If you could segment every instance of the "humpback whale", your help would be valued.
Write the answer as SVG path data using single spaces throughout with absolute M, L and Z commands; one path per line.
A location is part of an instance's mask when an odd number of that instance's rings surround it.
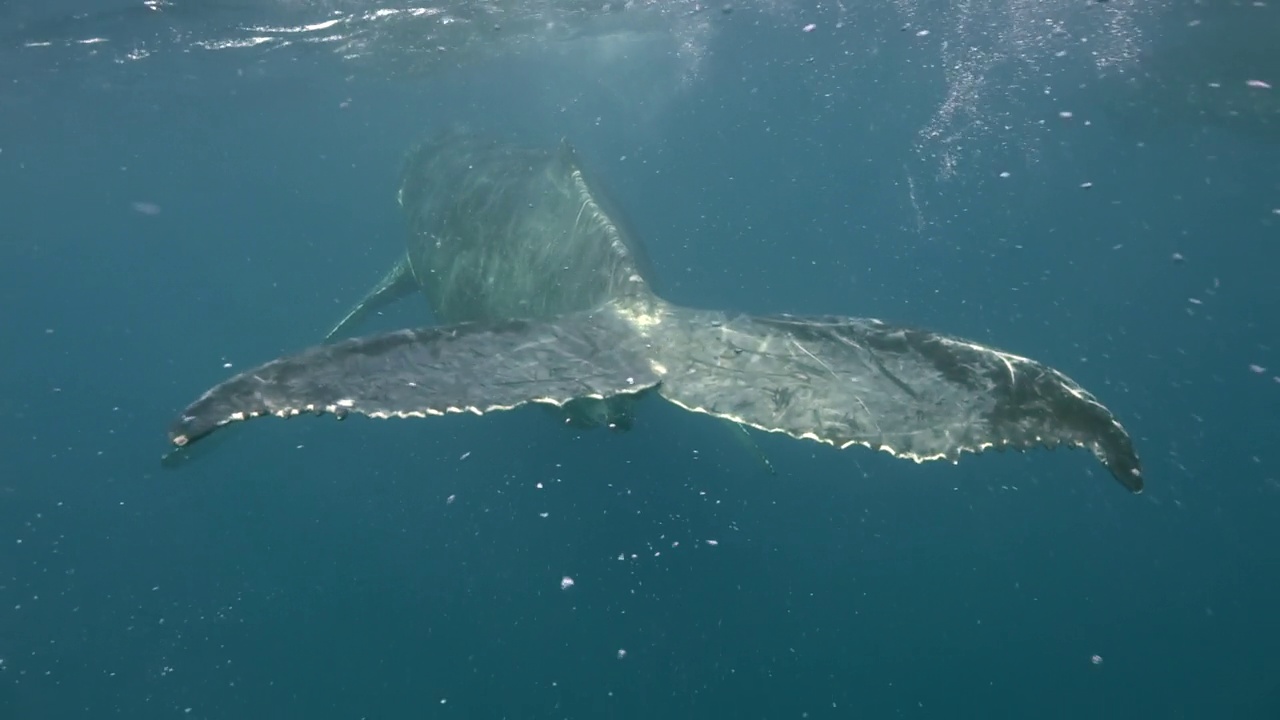
M 685 409 L 751 427 L 844 448 L 863 446 L 918 462 L 960 459 L 965 452 L 1063 446 L 1088 448 L 1122 486 L 1135 493 L 1143 490 L 1142 470 L 1129 435 L 1108 408 L 1066 375 L 1037 361 L 956 337 L 867 318 L 831 316 L 757 315 L 679 306 L 660 297 L 648 282 L 642 255 L 565 143 L 555 150 L 517 147 L 450 131 L 415 148 L 406 163 L 398 196 L 410 227 L 406 252 L 381 282 L 330 333 L 351 329 L 366 313 L 420 289 L 447 324 L 325 343 L 242 372 L 211 388 L 186 408 L 168 429 L 171 445 L 182 449 L 230 423 L 268 415 L 288 418 L 305 413 L 400 418 L 495 412 L 532 404 L 555 407 L 579 424 L 626 424 L 637 400 L 654 395 Z
M 439 320 L 447 324 L 510 319 L 550 319 L 569 312 L 595 309 L 617 294 L 616 283 L 651 285 L 651 271 L 642 248 L 620 222 L 618 210 L 588 181 L 572 147 L 566 141 L 553 151 L 504 145 L 453 127 L 412 150 L 406 162 L 397 198 L 409 227 L 405 251 L 385 276 L 327 333 L 326 341 L 351 330 L 369 314 L 419 291 L 424 294 Z M 624 395 L 600 399 L 578 398 L 561 409 L 566 421 L 577 427 L 605 426 L 623 430 L 631 428 L 634 398 Z M 485 277 L 486 267 L 523 267 L 526 271 Z M 495 223 L 495 219 L 510 219 L 510 224 Z

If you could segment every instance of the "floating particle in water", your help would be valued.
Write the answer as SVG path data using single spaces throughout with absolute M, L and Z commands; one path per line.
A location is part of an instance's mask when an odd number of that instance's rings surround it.
M 1082 182 L 1079 187 L 1082 189 L 1090 189 L 1094 186 L 1092 182 Z
M 1267 369 L 1265 367 L 1255 364 L 1250 364 L 1249 367 L 1250 371 L 1256 374 L 1261 374 L 1265 373 Z
M 618 649 L 616 656 L 619 660 L 625 659 L 627 652 L 625 649 Z
M 562 590 L 567 590 L 571 588 L 575 585 L 574 579 L 569 576 L 563 576 L 560 582 L 560 586 Z
M 1181 253 L 1175 252 L 1171 256 L 1171 260 L 1175 263 L 1182 263 L 1185 261 L 1185 257 Z
M 1093 654 L 1090 659 L 1091 663 L 1094 665 L 1101 665 L 1104 661 L 1103 657 L 1097 654 Z
M 808 33 L 812 32 L 816 29 L 817 25 L 815 23 L 811 23 L 806 25 L 802 28 L 802 31 Z
M 158 215 L 161 211 L 160 205 L 150 202 L 140 201 L 136 201 L 130 204 L 133 210 L 141 214 L 153 216 Z
M 1262 80 L 1254 79 L 1250 79 L 1245 82 L 1248 87 L 1260 89 L 1271 89 L 1272 87 L 1270 84 Z

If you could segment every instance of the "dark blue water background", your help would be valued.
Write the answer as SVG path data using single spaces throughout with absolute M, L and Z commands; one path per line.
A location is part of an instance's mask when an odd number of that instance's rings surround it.
M 1019 140 L 995 138 L 957 177 L 942 181 L 912 145 L 943 91 L 939 76 L 891 41 L 878 62 L 841 66 L 848 40 L 768 23 L 746 11 L 731 14 L 697 84 L 643 114 L 613 86 L 569 83 L 573 59 L 480 63 L 430 77 L 352 76 L 320 53 L 266 70 L 210 54 L 145 65 L 9 63 L 0 92 L 0 419 L 0 718 L 1096 718 L 1280 718 L 1280 492 L 1276 269 L 1280 260 L 1280 144 L 1185 120 L 1135 130 L 1082 100 L 1066 121 L 1060 97 L 1022 107 L 1048 124 L 1032 160 Z M 651 399 L 630 434 L 566 431 L 537 410 L 439 421 L 263 420 L 235 430 L 206 456 L 175 472 L 159 468 L 170 417 L 226 373 L 310 345 L 392 262 L 403 236 L 393 194 L 403 152 L 429 131 L 457 121 L 527 143 L 572 140 L 648 246 L 662 292 L 676 302 L 746 311 L 863 314 L 969 337 L 1055 364 L 1105 400 L 1133 433 L 1148 470 L 1148 493 L 1131 497 L 1084 451 L 995 454 L 930 466 L 757 434 L 778 475 L 770 477 L 722 425 Z M 429 322 L 429 309 L 411 301 L 374 320 L 376 330 Z

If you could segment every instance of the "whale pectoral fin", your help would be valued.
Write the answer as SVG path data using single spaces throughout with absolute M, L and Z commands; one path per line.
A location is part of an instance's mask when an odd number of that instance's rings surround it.
M 542 322 L 510 321 L 407 330 L 314 347 L 295 355 L 281 358 L 240 374 L 216 386 L 190 405 L 170 427 L 171 444 L 181 448 L 232 422 L 268 415 L 288 417 L 304 413 L 361 414 L 378 418 L 430 416 L 464 412 L 482 414 L 533 403 L 561 406 L 577 398 L 602 398 L 641 393 L 659 382 L 648 359 L 624 341 L 628 330 L 613 313 L 577 313 Z
M 574 168 L 577 164 L 577 157 L 576 150 L 567 138 L 562 138 L 557 147 L 556 154 L 557 159 L 563 164 L 566 170 Z
M 407 255 L 402 255 L 394 266 L 325 336 L 326 341 L 354 327 L 370 313 L 386 307 L 402 298 L 413 294 L 418 288 Z
M 684 310 L 669 319 L 676 332 L 656 345 L 669 349 L 659 357 L 666 370 L 659 393 L 680 406 L 765 430 L 828 443 L 839 448 L 862 445 L 914 460 L 958 459 L 962 452 L 1064 445 L 1090 448 L 1118 481 L 1133 493 L 1143 489 L 1141 469 L 1129 435 L 1105 406 L 1065 375 L 1040 363 L 960 339 L 853 318 L 750 317 L 716 318 Z

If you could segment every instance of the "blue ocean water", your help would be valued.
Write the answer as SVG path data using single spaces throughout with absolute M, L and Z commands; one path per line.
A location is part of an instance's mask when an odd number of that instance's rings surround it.
M 1241 8 L 1107 3 L 904 3 L 870 9 L 823 5 L 663 6 L 655 17 L 585 5 L 448 6 L 431 27 L 387 24 L 387 3 L 89 3 L 1 3 L 0 132 L 3 469 L 0 480 L 0 718 L 1259 718 L 1280 718 L 1280 530 L 1280 375 L 1275 268 L 1280 265 L 1280 76 L 1271 6 L 1208 43 L 1194 32 Z M 394 199 L 401 162 L 411 144 L 454 122 L 531 145 L 570 139 L 647 247 L 661 294 L 678 303 L 743 311 L 853 314 L 945 331 L 1048 362 L 1092 390 L 1131 431 L 1146 468 L 1147 492 L 1127 494 L 1086 451 L 993 453 L 929 465 L 755 433 L 774 475 L 722 425 L 651 398 L 630 433 L 566 430 L 537 410 L 429 421 L 255 420 L 175 470 L 160 467 L 168 423 L 195 396 L 230 373 L 313 344 L 403 249 L 404 226 Z M 374 318 L 369 331 L 430 323 L 430 307 L 414 299 Z

